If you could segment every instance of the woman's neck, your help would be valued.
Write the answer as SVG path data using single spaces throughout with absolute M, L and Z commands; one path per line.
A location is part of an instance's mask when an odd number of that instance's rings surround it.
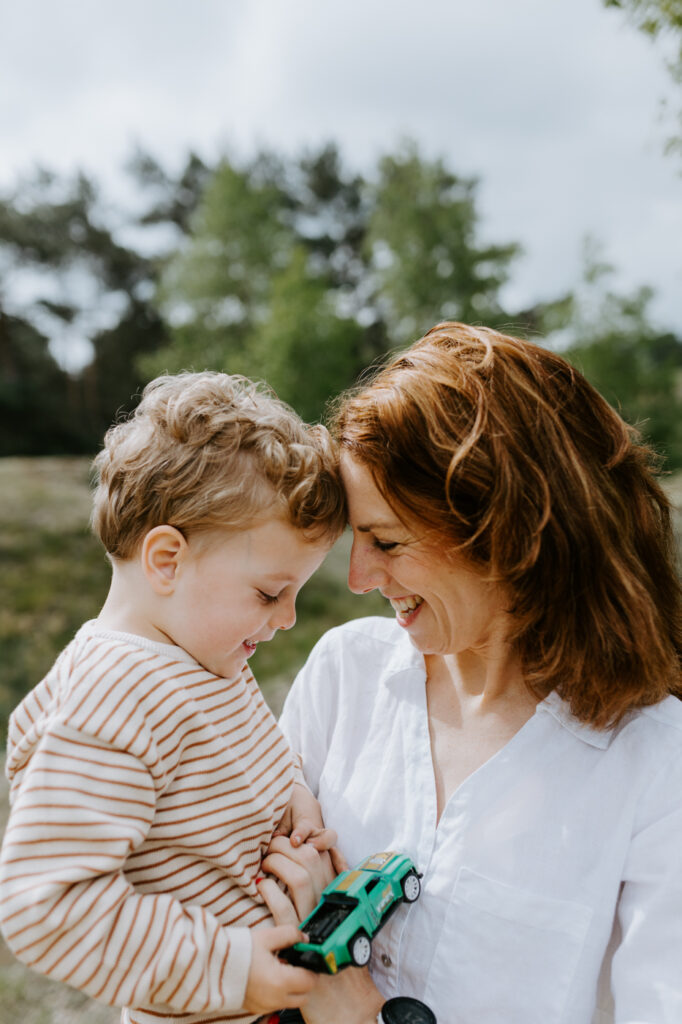
M 451 685 L 463 711 L 467 708 L 478 713 L 520 705 L 531 710 L 537 702 L 526 686 L 518 657 L 508 643 L 500 643 L 480 652 L 468 650 L 454 654 L 427 655 L 425 659 L 428 679 L 433 680 L 437 677 L 441 684 Z

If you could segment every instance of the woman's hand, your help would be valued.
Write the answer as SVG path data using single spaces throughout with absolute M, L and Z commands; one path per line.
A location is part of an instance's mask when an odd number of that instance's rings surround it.
M 273 842 L 278 848 L 263 861 L 263 868 L 274 875 L 285 884 L 296 900 L 296 905 L 272 878 L 264 879 L 258 887 L 277 925 L 295 925 L 317 905 L 322 888 L 347 866 L 338 851 L 334 850 L 329 854 L 321 854 L 309 847 L 292 848 L 288 840 L 278 836 Z M 376 1018 L 384 999 L 373 984 L 368 970 L 352 967 L 332 976 L 317 975 L 314 987 L 307 995 L 301 1010 L 307 1024 L 375 1024 Z
M 337 850 L 320 852 L 308 842 L 295 847 L 290 839 L 281 835 L 276 835 L 271 841 L 267 854 L 262 863 L 262 870 L 280 881 L 286 888 L 292 903 L 295 915 L 295 923 L 307 916 L 316 906 L 322 891 L 336 876 L 344 868 L 340 864 L 346 865 Z

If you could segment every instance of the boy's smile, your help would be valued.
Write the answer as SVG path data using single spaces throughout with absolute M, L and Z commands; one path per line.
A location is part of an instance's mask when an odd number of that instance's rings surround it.
M 218 530 L 194 540 L 190 538 L 178 561 L 173 591 L 161 602 L 159 619 L 153 624 L 167 640 L 187 650 L 206 670 L 228 679 L 238 674 L 247 658 L 253 654 L 259 642 L 270 640 L 278 629 L 289 629 L 296 621 L 295 600 L 300 589 L 322 562 L 330 547 L 328 539 L 311 541 L 286 521 L 272 518 L 248 529 L 232 531 Z

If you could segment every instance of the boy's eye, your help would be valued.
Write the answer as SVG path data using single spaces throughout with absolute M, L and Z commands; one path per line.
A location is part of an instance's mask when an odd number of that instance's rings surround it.
M 376 538 L 373 538 L 373 546 L 382 551 L 388 551 L 397 547 L 397 542 L 383 542 Z
M 260 597 L 264 603 L 268 604 L 275 603 L 279 600 L 279 595 L 272 595 L 260 590 L 258 592 Z

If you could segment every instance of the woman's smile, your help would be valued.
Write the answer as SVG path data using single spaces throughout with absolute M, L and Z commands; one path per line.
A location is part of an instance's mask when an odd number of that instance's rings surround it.
M 411 595 L 406 597 L 392 598 L 388 598 L 389 602 L 396 613 L 396 621 L 403 627 L 407 628 L 414 620 L 421 609 L 424 599 L 418 595 Z

